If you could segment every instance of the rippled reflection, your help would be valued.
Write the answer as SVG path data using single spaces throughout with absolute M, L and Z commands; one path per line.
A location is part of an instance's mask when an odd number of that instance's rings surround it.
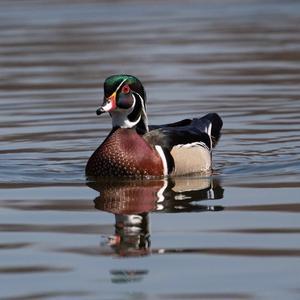
M 112 276 L 112 277 L 111 281 L 114 283 L 123 283 L 140 281 L 142 280 L 144 276 L 148 274 L 148 270 L 111 270 L 110 273 Z
M 299 299 L 300 255 L 299 191 L 300 185 L 300 55 L 300 1 L 290 0 L 283 1 L 201 0 L 177 1 L 137 0 L 119 1 L 89 0 L 84 1 L 0 0 L 0 263 L 0 298 L 5 300 L 50 299 Z M 135 183 L 105 184 L 96 206 L 103 211 L 95 211 L 93 199 L 99 193 L 85 187 L 84 167 L 88 158 L 111 130 L 110 116 L 96 117 L 95 110 L 103 96 L 101 88 L 104 77 L 121 72 L 137 75 L 143 82 L 147 92 L 149 124 L 160 124 L 198 116 L 213 111 L 218 112 L 224 121 L 223 135 L 214 153 L 214 168 L 221 177 L 226 192 L 223 200 L 216 200 L 224 192 L 213 183 L 198 184 L 196 178 L 185 184 L 151 180 L 148 185 Z M 119 254 L 126 255 L 131 259 L 111 259 Z M 105 238 L 99 247 L 99 238 L 102 234 Z M 227 205 L 223 212 L 216 211 L 223 205 Z M 129 226 L 131 219 L 135 220 L 134 226 Z
M 126 180 L 104 179 L 89 183 L 87 185 L 101 193 L 94 201 L 96 209 L 114 214 L 115 218 L 115 234 L 108 237 L 106 242 L 102 243 L 102 247 L 109 246 L 117 255 L 124 256 L 136 256 L 147 255 L 151 252 L 150 229 L 149 221 L 151 212 L 177 213 L 182 212 L 199 212 L 218 211 L 223 210 L 223 206 L 219 205 L 214 205 L 202 204 L 201 201 L 222 199 L 224 191 L 219 182 L 218 179 L 212 178 L 191 177 L 191 178 L 180 177 L 157 180 Z M 161 249 L 156 251 L 162 253 L 166 250 Z

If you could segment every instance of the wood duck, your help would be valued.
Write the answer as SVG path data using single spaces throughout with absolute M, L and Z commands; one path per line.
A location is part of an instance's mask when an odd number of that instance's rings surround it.
M 108 77 L 104 83 L 104 101 L 101 107 L 96 110 L 97 115 L 108 112 L 112 119 L 112 130 L 103 142 L 95 151 L 89 159 L 86 166 L 86 176 L 91 177 L 105 176 L 130 177 L 158 177 L 184 175 L 196 173 L 209 173 L 212 169 L 212 149 L 218 141 L 223 123 L 217 113 L 210 113 L 201 118 L 187 119 L 174 123 L 162 125 L 149 126 L 146 111 L 146 94 L 143 86 L 139 79 L 131 75 L 120 74 Z

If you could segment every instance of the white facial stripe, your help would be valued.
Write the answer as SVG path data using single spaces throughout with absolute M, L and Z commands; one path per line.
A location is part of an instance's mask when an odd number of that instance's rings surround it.
M 113 127 L 130 128 L 132 128 L 137 125 L 140 121 L 142 119 L 146 127 L 146 130 L 149 131 L 148 126 L 148 121 L 145 108 L 143 99 L 138 93 L 134 92 L 133 91 L 132 96 L 134 101 L 131 107 L 127 109 L 123 109 L 119 108 L 114 110 L 110 112 L 111 114 Z M 133 122 L 128 119 L 128 116 L 131 114 L 135 107 L 136 103 L 136 101 L 140 101 L 141 102 L 142 112 L 138 117 L 138 119 Z M 127 79 L 124 79 L 120 84 L 114 93 L 116 93 L 124 83 Z M 138 95 L 139 99 L 135 96 Z M 105 110 L 107 106 L 108 105 L 105 105 Z
M 134 94 L 132 94 L 132 96 L 134 100 L 134 101 L 130 109 L 130 112 L 127 114 L 130 114 L 133 110 L 135 106 L 136 102 L 136 98 Z
M 139 97 L 141 103 L 142 109 L 143 120 L 146 128 L 146 131 L 149 132 L 148 123 L 148 118 L 146 113 L 146 109 L 145 108 L 143 99 L 139 93 L 136 93 Z
M 116 89 L 115 91 L 117 94 L 118 91 L 122 85 L 128 78 L 125 78 L 119 85 Z
M 135 92 L 139 97 L 141 102 L 143 112 L 146 114 L 146 110 L 144 104 L 143 98 L 142 97 L 139 93 Z
M 113 94 L 114 93 L 116 92 L 117 94 L 117 92 L 123 84 L 127 79 L 128 78 L 125 79 L 121 82 L 117 88 L 112 94 L 112 95 L 111 94 L 108 98 L 112 96 Z
M 112 120 L 113 127 L 129 128 L 133 128 L 136 124 L 137 125 L 141 118 L 141 116 L 139 116 L 139 117 L 136 121 L 132 122 L 129 119 L 128 121 L 128 116 L 133 110 L 136 102 L 136 98 L 132 95 L 134 100 L 133 105 L 128 109 L 121 109 L 115 110 L 111 112 Z

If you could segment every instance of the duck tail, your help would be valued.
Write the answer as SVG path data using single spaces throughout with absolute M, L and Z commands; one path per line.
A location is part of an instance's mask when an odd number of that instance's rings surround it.
M 221 135 L 221 131 L 223 124 L 223 122 L 220 116 L 216 113 L 210 113 L 200 118 L 196 118 L 192 120 L 192 125 L 202 132 L 206 132 L 210 137 L 212 142 L 212 147 L 215 147 Z

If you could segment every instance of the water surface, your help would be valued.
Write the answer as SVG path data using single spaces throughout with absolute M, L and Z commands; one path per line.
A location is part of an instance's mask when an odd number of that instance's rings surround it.
M 271 299 L 299 299 L 300 289 L 300 222 L 299 218 L 300 156 L 300 64 L 300 4 L 296 1 L 201 1 L 175 2 L 147 0 L 141 3 L 134 1 L 16 1 L 0 2 L 0 264 L 1 299 Z M 130 73 L 140 78 L 146 86 L 150 124 L 159 124 L 202 115 L 208 112 L 218 112 L 224 120 L 223 135 L 214 152 L 214 175 L 210 178 L 192 177 L 164 180 L 136 181 L 103 181 L 86 184 L 84 169 L 88 157 L 109 132 L 111 125 L 109 116 L 96 117 L 95 111 L 102 98 L 102 82 L 108 76 L 117 73 Z

